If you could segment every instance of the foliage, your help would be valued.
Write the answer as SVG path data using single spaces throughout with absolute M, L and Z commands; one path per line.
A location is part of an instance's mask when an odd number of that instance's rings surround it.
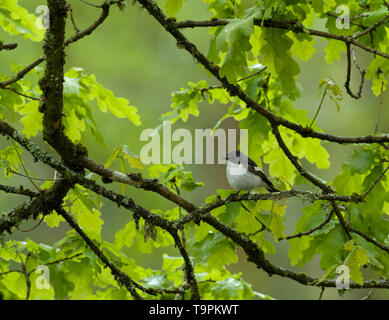
M 329 153 L 322 140 L 293 130 L 289 127 L 279 126 L 279 133 L 292 156 L 284 151 L 269 120 L 226 87 L 209 85 L 210 80 L 200 80 L 172 93 L 171 109 L 160 118 L 173 124 L 181 119 L 185 124 L 201 114 L 200 104 L 220 104 L 226 107 L 226 112 L 214 126 L 214 131 L 228 118 L 233 118 L 241 129 L 248 129 L 249 156 L 260 164 L 267 163 L 270 175 L 277 178 L 276 186 L 283 191 L 308 187 L 303 177 L 309 176 L 311 190 L 319 194 L 323 193 L 320 182 L 334 189 L 333 195 L 349 196 L 351 200 L 342 203 L 319 198 L 311 202 L 304 197 L 298 198 L 303 207 L 292 237 L 287 238 L 285 225 L 288 202 L 273 199 L 224 202 L 209 212 L 224 227 L 238 232 L 241 240 L 250 239 L 267 257 L 277 253 L 279 241 L 289 239 L 289 265 L 303 267 L 319 254 L 322 276 L 316 285 L 337 277 L 336 267 L 343 265 L 349 267 L 351 280 L 361 286 L 372 277 L 387 281 L 389 270 L 389 180 L 386 174 L 388 151 L 385 143 L 354 144 L 354 152 L 342 166 L 341 171 L 332 181 L 326 181 L 300 168 L 293 161 L 313 164 L 318 170 L 328 170 L 331 164 Z M 224 234 L 206 219 L 189 221 L 180 230 L 181 247 L 168 227 L 154 222 L 161 218 L 173 225 L 191 214 L 183 205 L 177 206 L 184 190 L 187 199 L 196 188 L 203 186 L 183 164 L 155 164 L 144 168 L 137 155 L 131 152 L 131 146 L 119 145 L 106 155 L 105 167 L 110 168 L 119 160 L 121 172 L 128 173 L 137 168 L 150 180 L 131 180 L 134 186 L 159 193 L 170 200 L 176 195 L 179 199 L 167 210 L 153 207 L 152 201 L 148 202 L 149 220 L 136 213 L 141 207 L 135 203 L 125 208 L 135 211 L 133 217 L 116 233 L 111 243 L 102 237 L 104 203 L 102 197 L 83 185 L 77 184 L 66 193 L 62 207 L 76 222 L 82 230 L 115 265 L 141 286 L 150 290 L 139 291 L 143 298 L 174 299 L 177 294 L 190 299 L 188 266 L 182 251 L 186 250 L 193 266 L 200 296 L 204 299 L 270 299 L 266 294 L 255 292 L 242 273 L 232 273 L 228 267 L 239 260 L 237 253 L 239 241 Z M 294 100 L 304 93 L 297 79 L 300 72 L 299 63 L 311 60 L 316 51 L 314 37 L 307 31 L 318 18 L 324 22 L 326 32 L 341 36 L 351 36 L 366 29 L 388 15 L 388 7 L 378 0 L 358 1 L 262 0 L 247 9 L 241 0 L 203 0 L 212 19 L 229 19 L 227 24 L 213 26 L 210 32 L 207 59 L 218 68 L 220 78 L 239 88 L 266 111 L 301 126 L 307 132 L 323 132 L 305 111 L 297 108 Z M 134 297 L 117 278 L 80 234 L 72 229 L 62 239 L 50 246 L 27 238 L 23 241 L 6 240 L 0 248 L 0 294 L 6 299 L 130 299 Z M 129 128 L 142 124 L 137 108 L 98 82 L 95 75 L 86 73 L 81 67 L 73 67 L 64 73 L 62 122 L 65 135 L 75 144 L 83 142 L 88 128 L 100 146 L 107 148 L 100 130 L 103 123 L 97 123 L 92 115 L 97 110 L 128 121 Z M 40 107 L 44 101 L 38 79 L 44 77 L 44 68 L 36 65 L 27 76 L 0 88 L 0 119 L 19 128 L 26 137 L 38 139 L 44 128 L 44 114 Z M 27 41 L 43 42 L 43 30 L 34 14 L 21 7 L 16 0 L 1 0 L 0 5 L 0 27 L 11 35 L 20 35 Z M 378 97 L 386 90 L 389 60 L 381 55 L 370 55 L 366 76 L 371 82 L 371 92 Z M 9 179 L 26 167 L 22 159 L 23 147 L 10 143 L 0 151 L 0 162 L 4 175 Z M 367 35 L 358 38 L 361 44 L 389 54 L 389 28 L 379 23 L 374 29 L 374 38 Z M 340 4 L 349 6 L 351 17 L 359 16 L 358 24 L 351 24 L 349 29 L 338 29 L 334 18 L 325 13 L 335 11 Z M 317 86 L 335 102 L 339 113 L 342 109 L 343 90 L 328 76 Z M 154 270 L 140 265 L 126 254 L 128 248 L 154 256 L 162 262 L 161 270 Z M 346 47 L 344 42 L 328 37 L 325 52 L 325 62 L 329 64 L 339 60 Z M 55 211 L 40 212 L 39 216 L 49 228 L 56 229 L 65 219 Z M 168 16 L 175 16 L 186 3 L 182 0 L 165 0 L 164 7 Z M 205 207 L 234 195 L 231 190 L 220 190 L 207 198 Z M 50 190 L 55 183 L 48 181 L 39 186 L 41 193 Z M 48 266 L 49 279 L 39 275 L 39 266 Z M 267 26 L 272 21 L 287 21 L 283 28 Z M 13 74 L 25 70 L 26 66 L 12 64 Z M 121 181 L 123 200 L 127 180 L 123 177 Z M 10 75 L 0 74 L 1 82 L 10 79 Z M 88 179 L 96 178 L 96 172 L 87 174 Z M 330 215 L 328 222 L 318 228 Z M 108 176 L 103 182 L 112 182 Z M 352 196 L 360 195 L 358 202 Z M 24 175 L 34 176 L 25 170 Z M 368 278 L 365 268 L 371 271 Z M 45 281 L 50 284 L 42 289 Z

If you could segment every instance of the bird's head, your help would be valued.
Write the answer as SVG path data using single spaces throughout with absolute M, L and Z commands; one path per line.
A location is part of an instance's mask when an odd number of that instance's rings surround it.
M 244 159 L 245 155 L 238 150 L 234 150 L 236 151 L 229 152 L 226 157 L 225 159 L 233 163 L 240 164 Z

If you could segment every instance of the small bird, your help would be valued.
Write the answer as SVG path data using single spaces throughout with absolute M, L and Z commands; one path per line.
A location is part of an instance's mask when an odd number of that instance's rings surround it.
M 258 166 L 255 161 L 254 161 L 238 150 L 228 153 L 226 158 L 227 162 L 226 173 L 227 179 L 231 187 L 237 190 L 250 190 L 258 187 L 262 187 L 266 188 L 270 192 L 279 192 L 265 174 Z

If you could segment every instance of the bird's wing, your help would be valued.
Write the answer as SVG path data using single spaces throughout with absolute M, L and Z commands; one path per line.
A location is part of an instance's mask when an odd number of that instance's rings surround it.
M 251 162 L 249 159 L 248 171 L 256 175 L 262 179 L 262 181 L 264 181 L 267 186 L 266 189 L 271 192 L 277 192 L 280 191 L 276 189 L 273 184 L 261 169 L 257 166 L 255 162 L 251 160 Z M 254 167 L 251 163 L 252 161 L 255 165 Z

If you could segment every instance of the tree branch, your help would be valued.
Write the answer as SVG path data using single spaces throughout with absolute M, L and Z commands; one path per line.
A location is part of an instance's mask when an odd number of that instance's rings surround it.
M 358 32 L 355 34 L 353 36 L 354 39 L 357 39 L 373 31 L 381 25 L 387 20 L 389 19 L 389 15 L 387 15 L 373 24 L 365 30 L 361 32 Z
M 308 28 L 304 27 L 301 22 L 294 20 L 278 20 L 266 19 L 262 21 L 261 19 L 254 19 L 254 24 L 260 27 L 273 28 L 282 29 L 291 31 L 295 33 L 304 33 L 309 35 L 314 36 L 341 41 L 345 43 L 349 43 L 361 48 L 362 49 L 373 54 L 389 59 L 389 54 L 379 51 L 360 42 L 356 39 L 352 37 L 340 35 Z M 224 26 L 233 20 L 225 19 L 211 19 L 213 20 L 197 21 L 190 20 L 179 22 L 174 22 L 173 27 L 179 29 L 186 28 L 207 27 Z
M 295 238 L 299 238 L 305 236 L 307 236 L 318 230 L 322 229 L 325 225 L 329 223 L 333 215 L 334 211 L 333 210 L 329 212 L 327 212 L 327 216 L 325 220 L 319 225 L 305 232 L 300 232 L 296 234 L 282 238 L 279 238 L 278 241 L 283 240 L 289 240 Z
M 18 44 L 17 43 L 13 43 L 7 44 L 0 43 L 0 51 L 5 50 L 12 50 L 17 48 L 18 46 Z
M 352 98 L 357 99 L 361 98 L 363 86 L 365 78 L 366 71 L 361 69 L 360 68 L 356 63 L 356 65 L 359 71 L 361 76 L 361 80 L 357 95 L 356 93 L 355 95 L 350 88 L 351 72 L 351 47 L 350 43 L 346 42 L 347 54 L 347 72 L 345 86 L 347 92 Z M 354 63 L 356 60 L 354 50 L 353 52 L 354 58 Z
M 11 186 L 0 184 L 0 190 L 6 193 L 9 193 L 14 194 L 27 196 L 31 198 L 36 197 L 40 194 L 39 193 L 28 189 L 23 187 L 24 186 L 20 185 L 19 188 Z
M 389 254 L 389 247 L 382 244 L 367 235 L 359 230 L 356 229 L 350 226 L 349 229 L 350 231 L 359 235 L 365 239 L 367 241 L 374 244 L 375 245 L 384 251 Z
M 4 215 L 0 215 L 0 236 L 5 232 L 11 233 L 11 229 L 14 227 L 18 227 L 20 223 L 31 218 L 35 218 L 41 213 L 45 214 L 49 213 L 62 203 L 63 198 L 65 197 L 68 191 L 73 185 L 66 181 L 61 181 L 55 183 L 49 190 L 45 191 L 38 196 L 37 196 L 31 201 L 22 203 L 10 212 Z

